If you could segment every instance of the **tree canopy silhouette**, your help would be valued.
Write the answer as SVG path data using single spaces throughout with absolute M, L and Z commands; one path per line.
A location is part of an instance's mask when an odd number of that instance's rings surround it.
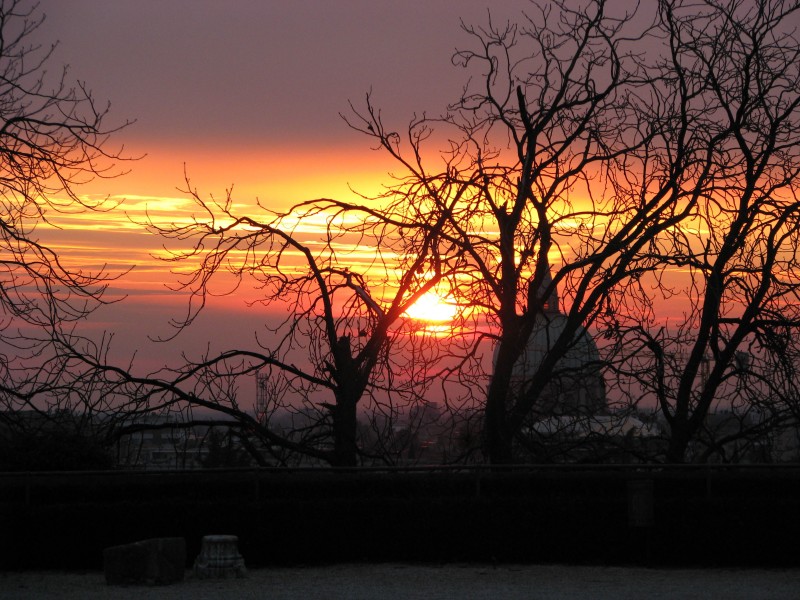
M 137 378 L 114 366 L 105 369 L 129 411 L 201 407 L 234 417 L 284 463 L 286 451 L 342 466 L 389 458 L 396 403 L 420 403 L 436 377 L 454 414 L 476 408 L 482 412 L 482 451 L 496 465 L 529 458 L 520 450 L 537 444 L 536 420 L 546 417 L 555 383 L 575 375 L 570 353 L 593 337 L 592 370 L 604 377 L 609 411 L 623 416 L 645 405 L 655 407 L 667 424 L 666 435 L 642 458 L 677 462 L 725 455 L 725 445 L 796 419 L 798 298 L 797 111 L 800 100 L 800 44 L 792 25 L 799 3 L 786 0 L 664 0 L 628 11 L 603 0 L 535 2 L 514 22 L 462 25 L 468 41 L 452 58 L 469 76 L 463 91 L 440 116 L 416 115 L 402 128 L 391 127 L 370 93 L 343 118 L 397 166 L 383 193 L 358 204 L 319 198 L 278 213 L 261 204 L 243 210 L 229 195 L 221 203 L 187 188 L 198 210 L 192 223 L 149 224 L 162 237 L 189 245 L 170 258 L 190 270 L 180 285 L 193 299 L 177 329 L 189 327 L 223 272 L 238 285 L 250 277 L 261 287 L 260 305 L 289 305 L 287 317 L 258 337 L 259 348 L 201 356 L 172 371 Z M 434 341 L 408 334 L 407 307 L 437 285 L 444 285 L 460 308 L 448 337 Z M 270 414 L 290 408 L 303 422 L 288 427 L 247 413 L 239 402 L 237 382 L 260 371 L 271 373 Z M 707 426 L 710 411 L 719 405 L 734 411 L 742 427 L 721 437 Z M 543 330 L 549 339 L 521 382 L 516 375 L 529 345 Z M 375 445 L 357 430 L 359 406 L 387 437 Z M 548 328 L 554 317 L 550 299 L 559 295 L 559 327 Z M 461 437 L 474 440 L 474 428 Z
M 48 402 L 61 406 L 61 399 L 77 389 L 71 386 L 63 356 L 54 349 L 54 340 L 106 300 L 105 291 L 116 275 L 101 266 L 94 270 L 76 265 L 47 242 L 46 232 L 53 214 L 106 210 L 112 207 L 105 199 L 94 200 L 78 193 L 81 185 L 99 177 L 119 176 L 118 162 L 125 159 L 119 149 L 110 146 L 110 135 L 128 124 L 107 125 L 109 105 L 98 103 L 85 82 L 70 80 L 67 68 L 51 70 L 56 46 L 37 46 L 33 36 L 44 20 L 36 5 L 20 0 L 1 0 L 0 5 L 0 205 L 0 315 L 0 403 L 5 410 L 46 410 Z

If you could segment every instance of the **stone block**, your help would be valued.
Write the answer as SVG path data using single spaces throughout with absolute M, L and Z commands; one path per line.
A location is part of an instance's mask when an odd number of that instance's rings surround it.
M 106 548 L 103 553 L 105 578 L 108 585 L 164 585 L 183 581 L 186 564 L 186 541 L 182 538 L 154 538 Z
M 218 578 L 240 578 L 246 576 L 246 570 L 243 558 L 238 551 L 238 537 L 233 535 L 210 535 L 202 537 L 201 551 L 194 563 L 194 571 L 196 576 L 201 579 Z

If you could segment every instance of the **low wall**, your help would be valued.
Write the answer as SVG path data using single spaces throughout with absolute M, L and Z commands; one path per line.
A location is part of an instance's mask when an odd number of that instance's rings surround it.
M 800 566 L 800 468 L 556 468 L 520 468 L 499 472 L 484 470 L 244 470 L 169 472 L 28 473 L 0 474 L 0 569 L 101 568 L 103 548 L 150 537 L 185 537 L 189 563 L 197 555 L 203 534 L 236 534 L 247 566 L 365 561 L 482 562 L 561 562 L 574 563 L 733 566 Z

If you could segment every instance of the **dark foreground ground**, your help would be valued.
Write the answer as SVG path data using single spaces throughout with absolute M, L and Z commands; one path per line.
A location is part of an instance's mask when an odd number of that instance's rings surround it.
M 467 565 L 425 566 L 394 563 L 376 565 L 354 564 L 319 567 L 272 568 L 251 570 L 245 579 L 221 580 L 196 580 L 188 570 L 185 582 L 163 587 L 108 587 L 102 573 L 94 571 L 85 573 L 38 571 L 0 573 L 0 600 L 47 599 L 53 598 L 82 600 L 117 599 L 251 599 L 374 599 L 518 599 L 537 600 L 565 599 L 620 600 L 630 599 L 777 600 L 800 598 L 800 569 L 659 569 L 546 565 L 503 566 Z

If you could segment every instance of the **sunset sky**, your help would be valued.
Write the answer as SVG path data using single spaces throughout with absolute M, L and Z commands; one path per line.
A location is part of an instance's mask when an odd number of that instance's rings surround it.
M 168 319 L 181 316 L 186 302 L 164 286 L 175 281 L 165 265 L 152 260 L 149 254 L 159 251 L 161 241 L 132 224 L 148 210 L 151 214 L 180 219 L 185 210 L 184 169 L 201 195 L 223 196 L 232 185 L 237 202 L 252 203 L 257 199 L 276 209 L 312 197 L 351 198 L 348 186 L 369 194 L 385 181 L 392 164 L 371 149 L 368 140 L 348 128 L 339 115 L 349 111 L 348 101 L 360 104 L 370 89 L 386 120 L 401 129 L 416 112 L 440 113 L 459 96 L 466 74 L 450 62 L 454 50 L 469 39 L 460 29 L 460 21 L 482 24 L 487 20 L 486 0 L 390 1 L 360 0 L 294 0 L 290 2 L 239 0 L 233 3 L 204 0 L 141 1 L 45 0 L 40 5 L 48 18 L 37 34 L 42 43 L 60 42 L 50 69 L 68 63 L 71 77 L 87 82 L 98 99 L 112 102 L 111 121 L 137 120 L 112 140 L 132 156 L 146 155 L 128 166 L 130 174 L 111 180 L 98 180 L 78 191 L 120 200 L 122 209 L 90 218 L 59 217 L 62 231 L 39 231 L 43 238 L 83 266 L 107 264 L 113 271 L 135 266 L 113 286 L 116 293 L 128 294 L 123 302 L 100 310 L 91 320 L 93 330 L 114 332 L 116 352 L 125 357 L 137 348 L 142 363 L 158 367 L 181 349 L 202 349 L 210 339 L 219 347 L 249 344 L 263 318 L 263 309 L 246 309 L 240 299 L 216 302 L 196 329 L 173 344 L 153 346 L 146 337 L 169 334 Z M 529 2 L 514 0 L 492 10 L 495 19 L 519 15 Z

